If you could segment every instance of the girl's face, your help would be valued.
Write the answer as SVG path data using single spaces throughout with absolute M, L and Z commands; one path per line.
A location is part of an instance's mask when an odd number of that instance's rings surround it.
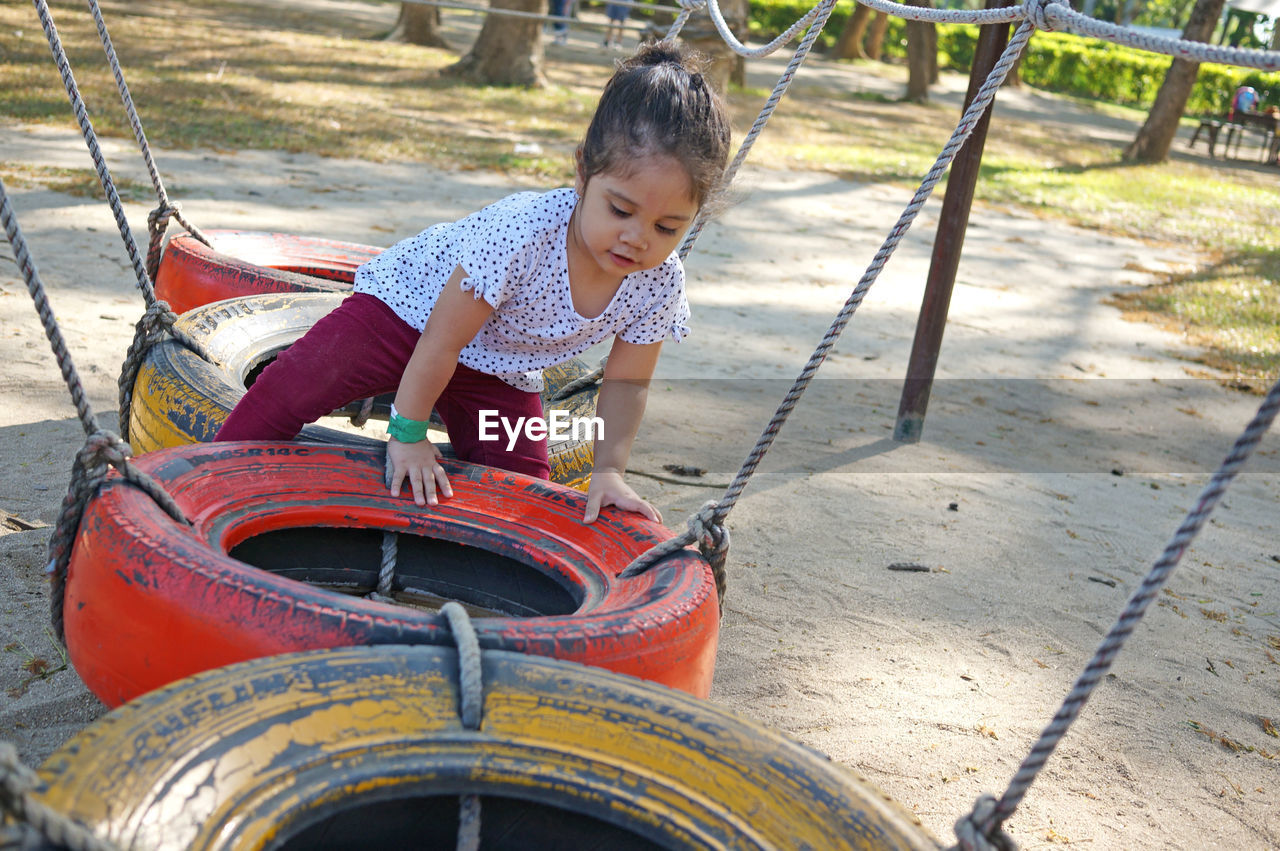
M 698 212 L 691 182 L 683 166 L 675 159 L 660 154 L 637 159 L 625 173 L 601 172 L 588 179 L 583 177 L 580 166 L 576 184 L 580 199 L 570 224 L 569 249 L 578 257 L 575 273 L 584 272 L 589 279 L 618 283 L 627 274 L 652 268 L 662 263 L 678 245 Z

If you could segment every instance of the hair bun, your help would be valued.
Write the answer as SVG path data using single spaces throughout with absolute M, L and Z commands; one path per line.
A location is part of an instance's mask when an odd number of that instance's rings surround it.
M 641 44 L 635 54 L 621 61 L 618 67 L 622 69 L 628 69 L 666 65 L 670 64 L 680 68 L 691 74 L 697 74 L 702 71 L 703 57 L 692 49 L 675 41 L 655 40 Z

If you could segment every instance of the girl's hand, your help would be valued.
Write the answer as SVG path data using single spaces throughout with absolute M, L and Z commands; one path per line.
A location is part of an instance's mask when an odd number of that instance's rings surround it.
M 597 469 L 593 472 L 588 494 L 586 510 L 583 519 L 584 523 L 591 523 L 596 520 L 602 507 L 612 505 L 621 509 L 638 513 L 655 522 L 661 522 L 661 514 L 626 484 L 621 473 L 611 469 Z
M 396 497 L 400 495 L 402 483 L 407 479 L 411 487 L 414 502 L 420 506 L 438 504 L 437 492 L 444 497 L 452 497 L 452 491 L 444 469 L 440 463 L 441 453 L 428 439 L 413 443 L 402 443 L 392 438 L 388 442 L 387 452 L 392 466 L 390 481 L 390 495 Z

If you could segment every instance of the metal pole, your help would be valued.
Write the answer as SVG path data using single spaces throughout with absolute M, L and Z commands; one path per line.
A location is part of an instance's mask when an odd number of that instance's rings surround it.
M 979 120 L 966 144 L 957 154 L 951 168 L 936 234 L 930 267 L 901 398 L 894 436 L 897 442 L 914 443 L 920 440 L 959 262 L 991 113 L 990 108 Z M 969 106 L 1007 44 L 1009 33 L 1008 24 L 982 26 L 975 50 L 964 108 Z M 985 7 L 989 9 L 1012 5 L 1012 0 L 987 0 Z

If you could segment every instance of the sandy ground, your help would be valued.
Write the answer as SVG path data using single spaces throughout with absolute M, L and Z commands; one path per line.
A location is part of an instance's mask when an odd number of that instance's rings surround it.
M 938 214 L 935 200 L 908 236 L 732 513 L 729 587 L 713 700 L 812 745 L 867 776 L 943 842 L 980 792 L 999 793 L 1258 402 L 1189 373 L 1180 342 L 1155 328 L 1125 322 L 1104 298 L 1198 259 L 1176 246 L 1140 244 L 1029 217 L 980 209 L 973 215 L 923 441 L 907 446 L 890 439 Z M 1280 724 L 1280 441 L 1272 434 L 1192 549 L 1008 827 L 1024 848 L 1084 844 L 1094 848 L 1280 848 L 1276 783 L 1280 742 L 1266 733 L 1266 718 Z M 751 167 L 743 176 L 744 200 L 706 231 L 689 263 L 695 334 L 665 351 L 634 457 L 632 481 L 677 528 L 700 503 L 719 495 L 910 195 L 903 189 Z M 62 661 L 46 624 L 45 547 L 82 434 L 21 281 L 12 263 L 0 262 L 0 584 L 0 732 L 33 765 L 104 710 L 68 668 L 41 680 L 26 671 L 33 658 Z M 414 165 L 335 162 L 269 152 L 157 152 L 189 216 L 201 226 L 277 230 L 386 245 L 438 220 L 464 214 L 513 190 L 511 178 L 479 172 L 441 175 Z M 115 227 L 103 204 L 32 187 L 10 194 L 101 423 L 115 429 L 115 378 L 142 304 Z M 78 134 L 0 124 L 0 156 L 9 161 L 83 167 L 87 160 Z M 146 181 L 131 145 L 106 144 L 116 172 Z M 702 481 L 672 484 L 665 464 L 706 468 Z M 128 212 L 139 229 L 149 206 L 135 203 Z M 900 561 L 926 565 L 929 572 L 890 571 Z

